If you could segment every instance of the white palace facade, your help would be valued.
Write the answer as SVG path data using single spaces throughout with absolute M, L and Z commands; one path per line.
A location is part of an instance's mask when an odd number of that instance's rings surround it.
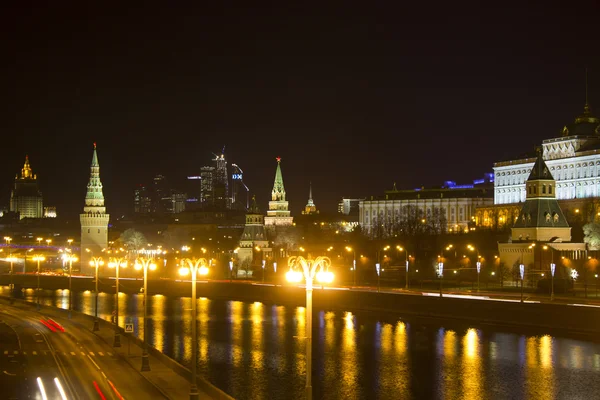
M 583 114 L 576 118 L 574 123 L 564 127 L 560 137 L 544 140 L 542 144 L 543 158 L 556 182 L 556 199 L 561 200 L 579 199 L 600 196 L 600 122 L 597 117 L 592 116 L 587 103 Z M 494 205 L 520 203 L 525 202 L 526 196 L 525 183 L 537 158 L 533 155 L 529 158 L 494 163 Z

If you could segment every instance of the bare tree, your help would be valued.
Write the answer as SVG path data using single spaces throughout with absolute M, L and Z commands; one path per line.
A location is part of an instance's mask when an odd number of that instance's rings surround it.
M 127 251 L 131 252 L 140 250 L 148 244 L 147 240 L 143 233 L 132 228 L 126 230 L 121 234 L 119 239 Z

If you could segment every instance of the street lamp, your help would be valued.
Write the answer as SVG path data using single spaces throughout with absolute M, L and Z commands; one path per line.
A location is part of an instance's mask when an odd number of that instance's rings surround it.
M 550 272 L 551 270 L 551 301 L 555 300 L 554 299 L 554 279 L 556 267 L 556 265 L 554 262 L 554 253 L 553 248 L 550 247 L 546 245 L 544 245 L 542 250 L 546 250 L 550 249 L 551 255 Z
M 36 238 L 36 239 L 38 243 L 38 246 L 41 246 L 41 243 L 44 239 L 40 237 Z
M 116 274 L 116 286 L 115 297 L 115 335 L 113 345 L 113 347 L 121 347 L 119 328 L 118 324 L 119 312 L 118 298 L 119 292 L 119 274 L 120 268 L 126 268 L 127 264 L 126 257 L 109 257 L 108 268 L 115 268 Z M 118 251 L 115 251 L 115 254 L 118 254 Z
M 470 245 L 467 245 L 468 250 L 472 251 L 476 251 L 477 253 L 476 270 L 477 268 L 477 292 L 481 291 L 480 290 L 480 274 L 481 268 L 480 255 L 478 249 L 477 249 L 473 246 L 469 244 Z
M 398 245 L 397 244 L 396 249 L 399 251 L 397 252 L 401 252 L 405 251 L 405 256 L 406 276 L 406 282 L 405 289 L 407 289 L 408 291 L 409 285 L 409 265 L 408 254 L 407 250 L 402 247 Z
M 4 239 L 9 247 L 9 256 L 6 260 L 10 262 L 10 285 L 11 301 L 11 305 L 14 301 L 14 296 L 13 269 L 13 262 L 16 261 L 16 258 L 12 257 L 12 248 L 10 245 L 12 238 L 8 236 L 5 236 Z
M 46 239 L 46 242 L 49 247 L 52 241 L 52 239 Z
M 345 248 L 348 252 L 352 252 L 353 256 L 353 266 L 354 282 L 354 286 L 356 286 L 356 266 L 357 268 L 356 261 L 356 253 L 354 248 L 347 246 Z
M 71 254 L 64 254 L 63 256 L 63 260 L 69 262 L 69 304 L 68 313 L 68 317 L 70 320 L 72 316 L 71 311 L 72 313 L 72 263 L 73 261 L 77 261 L 77 257 Z
M 190 388 L 190 400 L 194 400 L 198 399 L 199 395 L 197 384 L 197 313 L 196 280 L 197 274 L 202 275 L 207 275 L 210 270 L 206 267 L 207 261 L 205 258 L 201 258 L 195 259 L 186 258 L 181 260 L 182 266 L 178 272 L 182 275 L 187 275 L 191 270 L 192 280 L 192 380 Z
M 37 284 L 36 297 L 37 297 L 36 301 L 37 305 L 36 307 L 39 312 L 40 309 L 40 297 L 39 299 L 40 293 L 39 295 L 40 287 L 40 262 L 45 260 L 45 257 L 44 257 L 40 255 L 33 256 L 33 260 L 37 262 Z
M 145 255 L 136 259 L 134 267 L 137 270 L 143 269 L 144 295 L 144 317 L 143 321 L 144 333 L 144 343 L 142 357 L 142 362 L 141 371 L 150 371 L 149 356 L 148 357 L 147 344 L 147 275 L 148 269 L 155 270 L 157 267 L 154 261 L 154 256 L 160 252 L 159 250 L 142 250 L 138 252 Z
M 312 399 L 312 386 L 311 381 L 312 359 L 312 302 L 313 280 L 316 278 L 318 282 L 331 283 L 334 277 L 333 273 L 328 270 L 331 264 L 331 260 L 327 257 L 320 256 L 313 260 L 305 258 L 301 256 L 293 256 L 288 259 L 288 264 L 290 269 L 286 274 L 287 280 L 291 282 L 300 282 L 304 276 L 306 284 L 306 316 L 307 320 L 306 327 L 306 358 L 307 362 L 306 373 L 306 384 L 305 391 L 307 400 Z
M 89 262 L 89 266 L 95 267 L 95 316 L 93 328 L 93 331 L 99 331 L 98 310 L 98 270 L 99 266 L 104 265 L 104 261 L 102 257 L 92 256 Z M 89 248 L 85 250 L 89 252 Z
M 449 251 L 454 247 L 453 244 L 449 244 L 444 248 L 442 248 L 441 253 L 442 254 L 438 256 L 438 270 L 437 272 L 440 279 L 440 297 L 443 297 L 442 293 L 443 281 L 443 271 L 444 265 L 443 260 L 444 254 L 444 250 Z M 455 258 L 456 256 L 456 249 L 455 251 Z

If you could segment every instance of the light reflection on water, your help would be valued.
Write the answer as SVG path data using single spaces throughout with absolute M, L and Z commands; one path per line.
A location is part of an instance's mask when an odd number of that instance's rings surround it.
M 600 344 L 558 337 L 521 335 L 490 328 L 481 329 L 465 326 L 417 323 L 392 317 L 360 313 L 315 310 L 313 318 L 313 384 L 315 399 L 342 399 L 367 398 L 525 399 L 594 398 L 600 389 Z M 198 298 L 198 371 L 237 399 L 294 399 L 303 397 L 306 364 L 305 357 L 306 308 Z M 148 305 L 150 344 L 187 366 L 191 360 L 191 299 L 150 296 Z M 136 336 L 142 337 L 143 296 L 121 294 L 119 295 L 120 313 L 119 324 L 123 327 L 128 317 L 132 318 Z M 44 291 L 41 304 L 68 308 L 68 290 L 58 291 Z M 94 293 L 73 293 L 73 308 L 94 314 Z M 98 312 L 100 318 L 110 321 L 114 306 L 114 294 L 100 294 Z M 23 293 L 28 300 L 35 301 L 35 291 L 27 290 Z

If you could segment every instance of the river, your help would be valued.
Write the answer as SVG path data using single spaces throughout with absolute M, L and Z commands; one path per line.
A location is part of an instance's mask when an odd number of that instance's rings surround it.
M 496 327 L 466 325 L 462 323 L 404 318 L 400 315 L 314 309 L 313 319 L 313 383 L 315 399 L 584 399 L 597 398 L 600 391 L 600 344 L 536 332 L 512 332 Z M 303 399 L 306 368 L 304 338 L 305 308 L 298 307 L 198 298 L 198 349 L 199 371 L 211 382 L 237 399 Z M 191 297 L 171 298 L 160 295 L 149 296 L 149 344 L 188 367 L 191 359 Z M 134 324 L 135 334 L 143 338 L 143 295 L 119 295 L 119 323 L 122 327 L 128 319 Z M 68 290 L 44 291 L 41 304 L 68 308 Z M 74 309 L 93 315 L 94 295 L 88 291 L 73 294 Z M 100 292 L 98 312 L 101 319 L 110 320 L 114 305 L 114 295 Z M 23 293 L 26 299 L 35 301 L 34 290 L 28 289 Z

